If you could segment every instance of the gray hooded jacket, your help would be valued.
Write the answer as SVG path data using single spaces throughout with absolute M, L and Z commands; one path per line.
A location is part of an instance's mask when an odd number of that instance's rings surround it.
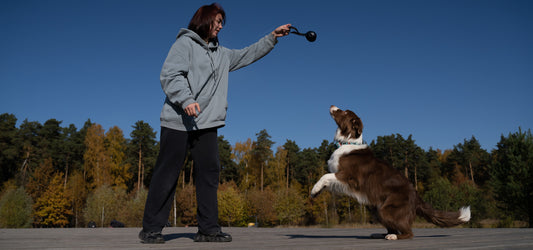
M 228 73 L 253 63 L 267 54 L 273 49 L 278 40 L 270 33 L 251 46 L 238 50 L 231 50 L 212 42 L 208 44 L 193 31 L 186 29 L 181 29 L 174 44 L 173 44 L 163 65 L 160 77 L 160 82 L 166 98 L 161 114 L 161 126 L 181 131 L 190 131 L 225 126 L 227 105 Z M 195 102 L 199 103 L 201 111 L 197 118 L 188 116 L 183 109 L 190 104 Z

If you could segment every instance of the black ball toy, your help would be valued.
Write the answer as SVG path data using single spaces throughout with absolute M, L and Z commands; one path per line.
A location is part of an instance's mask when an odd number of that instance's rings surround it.
M 291 31 L 293 29 L 294 31 L 289 32 L 295 34 L 303 36 L 305 36 L 308 41 L 310 42 L 314 42 L 316 40 L 317 36 L 317 34 L 313 31 L 309 31 L 304 34 L 299 32 L 298 29 L 292 26 L 290 27 Z

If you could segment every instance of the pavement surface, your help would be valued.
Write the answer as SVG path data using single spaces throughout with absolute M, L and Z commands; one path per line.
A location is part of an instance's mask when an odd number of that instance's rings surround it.
M 223 228 L 223 231 L 232 235 L 234 241 L 227 243 L 197 243 L 192 241 L 197 228 L 170 227 L 163 230 L 165 244 L 141 244 L 138 238 L 139 228 L 92 228 L 44 229 L 0 229 L 0 249 L 255 249 L 358 249 L 533 249 L 533 228 L 493 229 L 449 228 L 414 229 L 415 238 L 408 240 L 390 241 L 382 239 L 371 239 L 369 235 L 377 233 L 384 233 L 386 229 L 322 228 Z

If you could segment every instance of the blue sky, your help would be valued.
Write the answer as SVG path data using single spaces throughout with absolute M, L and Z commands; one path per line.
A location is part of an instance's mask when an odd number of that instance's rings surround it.
M 227 14 L 227 23 L 219 35 L 222 46 L 235 49 L 248 46 L 280 25 L 290 23 L 301 31 L 314 30 L 319 36 L 313 44 L 296 35 L 281 38 L 273 51 L 260 61 L 230 74 L 229 107 L 226 126 L 218 131 L 232 144 L 256 137 L 256 133 L 266 128 L 277 147 L 292 139 L 302 148 L 319 147 L 323 139 L 331 142 L 336 128 L 328 113 L 330 104 L 353 110 L 362 118 L 364 125 L 364 138 L 368 143 L 380 136 L 399 133 L 405 137 L 411 134 L 421 148 L 449 149 L 474 135 L 486 150 L 494 149 L 503 135 L 533 128 L 533 1 L 503 0 L 459 0 L 293 1 L 220 1 Z M 44 122 L 52 118 L 62 121 L 64 127 L 73 124 L 80 129 L 88 118 L 107 129 L 115 125 L 121 128 L 128 138 L 135 121 L 146 121 L 159 133 L 159 116 L 164 98 L 159 81 L 161 66 L 180 28 L 185 27 L 196 10 L 202 5 L 213 1 L 132 1 L 124 0 L 58 1 L 3 0 L 0 6 L 0 113 L 13 113 L 20 123 L 24 120 Z

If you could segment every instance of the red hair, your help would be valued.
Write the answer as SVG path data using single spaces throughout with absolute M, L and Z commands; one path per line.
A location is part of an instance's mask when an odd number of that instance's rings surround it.
M 221 6 L 217 3 L 214 3 L 210 5 L 205 5 L 199 8 L 194 15 L 191 20 L 189 24 L 188 29 L 198 34 L 202 39 L 206 39 L 209 35 L 211 27 L 215 21 L 217 14 L 222 14 L 222 23 L 224 26 L 226 18 L 225 12 Z

